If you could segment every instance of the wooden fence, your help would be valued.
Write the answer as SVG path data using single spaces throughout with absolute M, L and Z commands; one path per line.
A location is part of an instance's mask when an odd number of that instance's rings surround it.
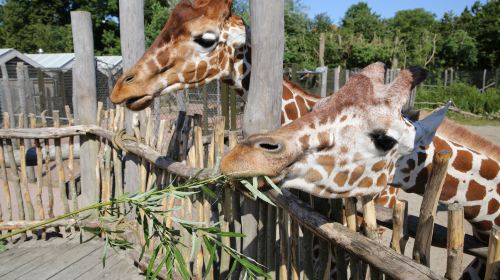
M 65 117 L 68 121 L 63 127 L 60 122 L 61 117 L 58 111 L 52 112 L 53 126 L 47 127 L 47 115 L 29 116 L 31 128 L 12 128 L 8 114 L 4 113 L 4 128 L 0 130 L 0 170 L 3 181 L 1 200 L 2 207 L 0 231 L 14 230 L 84 207 L 77 199 L 80 188 L 94 188 L 103 203 L 123 194 L 123 174 L 125 150 L 140 157 L 140 182 L 139 191 L 146 191 L 155 186 L 169 186 L 171 177 L 186 178 L 197 176 L 201 179 L 212 177 L 217 174 L 214 168 L 223 151 L 225 142 L 231 148 L 238 140 L 238 132 L 224 130 L 225 122 L 223 117 L 217 118 L 213 129 L 204 134 L 201 125 L 201 116 L 187 116 L 180 113 L 176 126 L 171 130 L 161 121 L 158 131 L 153 131 L 153 120 L 148 109 L 144 123 L 134 122 L 135 137 L 140 138 L 141 125 L 146 137 L 139 141 L 127 138 L 123 142 L 124 151 L 119 149 L 111 143 L 123 125 L 124 116 L 122 107 L 105 111 L 99 106 L 97 118 L 99 125 L 74 125 L 71 111 L 66 107 Z M 267 191 L 268 196 L 279 206 L 278 217 L 265 217 L 273 221 L 263 223 L 264 243 L 267 247 L 257 259 L 266 266 L 275 279 L 297 279 L 301 276 L 308 279 L 319 277 L 312 264 L 313 256 L 311 240 L 306 238 L 308 233 L 325 240 L 329 245 L 328 254 L 336 259 L 336 279 L 345 279 L 350 275 L 360 280 L 368 269 L 374 279 L 382 274 L 393 279 L 444 279 L 428 268 L 429 252 L 432 238 L 434 213 L 450 155 L 443 151 L 435 159 L 433 173 L 425 196 L 417 229 L 405 224 L 405 203 L 399 201 L 393 212 L 376 211 L 371 200 L 363 199 L 364 236 L 358 233 L 360 225 L 356 218 L 358 214 L 353 200 L 345 200 L 345 216 L 341 217 L 339 224 L 317 213 L 291 193 L 284 190 L 282 196 L 275 191 Z M 241 211 L 242 195 L 230 188 L 212 191 L 220 194 L 217 201 L 199 193 L 184 199 L 174 199 L 164 202 L 165 209 L 172 209 L 175 204 L 182 207 L 175 213 L 179 218 L 202 222 L 208 225 L 219 222 L 223 230 L 240 232 L 245 225 L 241 223 Z M 464 248 L 466 252 L 491 259 L 499 259 L 494 253 L 497 247 L 498 231 L 494 231 L 489 253 L 484 250 L 471 248 L 478 246 L 466 238 L 464 244 L 462 223 L 464 211 L 457 204 L 449 207 L 450 220 L 448 230 L 448 257 L 447 278 L 456 280 L 463 268 L 461 261 Z M 80 160 L 75 158 L 74 148 L 81 136 L 92 136 L 98 139 L 99 147 L 96 184 L 78 186 Z M 27 164 L 23 155 L 16 160 L 15 153 L 24 154 L 26 141 L 36 148 L 35 183 L 29 184 L 26 172 Z M 383 224 L 393 224 L 392 248 L 381 245 L 375 232 L 377 224 L 376 215 Z M 229 274 L 232 260 L 229 256 L 221 253 L 211 275 L 215 278 Z M 192 259 L 191 272 L 194 278 L 200 278 L 207 264 L 207 256 L 200 250 L 200 255 Z M 404 250 L 408 232 L 416 234 L 414 261 L 400 254 Z M 38 235 L 44 239 L 50 227 L 72 224 L 72 219 L 49 225 L 46 230 L 19 236 L 21 240 Z M 184 258 L 189 259 L 191 233 L 184 232 L 182 236 L 183 244 L 187 245 L 183 251 Z M 241 239 L 223 237 L 221 242 L 241 251 Z M 18 126 L 23 127 L 23 115 L 17 117 Z M 350 256 L 350 263 L 338 261 L 346 255 Z M 332 273 L 328 267 L 321 272 L 323 277 Z M 67 157 L 63 157 L 63 147 L 67 150 Z M 18 152 L 13 149 L 14 141 L 18 146 Z M 495 262 L 490 261 L 490 269 L 495 266 Z M 53 158 L 50 154 L 51 149 L 56 152 Z M 65 234 L 65 229 L 61 228 L 59 232 Z

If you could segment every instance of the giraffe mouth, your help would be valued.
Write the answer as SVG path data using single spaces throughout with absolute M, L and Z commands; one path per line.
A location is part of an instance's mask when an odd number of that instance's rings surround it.
M 126 103 L 127 108 L 128 108 L 133 111 L 139 111 L 144 109 L 148 107 L 152 102 L 154 98 L 152 97 L 154 96 L 144 95 L 146 96 L 138 97 L 134 97 L 127 100 Z

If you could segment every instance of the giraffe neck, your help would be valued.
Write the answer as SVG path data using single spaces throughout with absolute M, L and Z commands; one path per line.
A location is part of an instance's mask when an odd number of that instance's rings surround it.
M 393 182 L 398 185 L 406 191 L 423 194 L 432 169 L 432 161 L 434 153 L 441 150 L 448 150 L 452 153 L 441 195 L 439 199 L 441 203 L 447 204 L 457 202 L 464 206 L 464 216 L 472 225 L 479 238 L 488 233 L 493 224 L 500 225 L 500 184 L 499 163 L 486 155 L 479 153 L 472 149 L 451 141 L 437 134 L 429 147 L 418 147 L 415 152 L 398 160 Z
M 283 83 L 282 106 L 281 110 L 282 116 L 282 125 L 285 125 L 311 111 L 314 105 L 321 99 L 309 93 L 293 82 L 283 79 Z M 235 51 L 235 62 L 232 71 L 227 77 L 222 79 L 222 81 L 231 87 L 241 96 L 246 97 L 249 90 L 251 74 L 251 63 L 252 59 L 251 54 L 251 44 L 248 38 L 251 38 L 250 29 L 246 26 L 246 34 L 247 42 L 245 46 Z

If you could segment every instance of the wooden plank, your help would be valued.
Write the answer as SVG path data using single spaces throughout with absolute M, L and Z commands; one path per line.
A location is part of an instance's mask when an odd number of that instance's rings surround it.
M 431 174 L 428 182 L 426 188 L 421 205 L 419 219 L 413 252 L 413 258 L 420 263 L 429 266 L 430 254 L 430 249 L 432 241 L 432 236 L 436 211 L 446 174 L 451 153 L 450 151 L 439 151 L 434 155 L 432 167 L 433 166 Z
M 0 267 L 0 278 L 5 279 L 15 279 L 15 276 L 20 276 L 27 270 L 28 270 L 32 263 L 38 259 L 47 259 L 43 256 L 48 256 L 52 253 L 56 253 L 58 251 L 53 247 L 40 247 L 35 250 L 31 248 L 24 253 L 12 257 L 8 259 L 2 259 L 2 264 Z M 64 247 L 64 251 L 71 247 L 67 246 L 69 247 Z M 57 253 L 61 253 L 60 251 Z
M 73 33 L 73 42 L 75 54 L 75 60 L 73 66 L 73 99 L 75 119 L 77 124 L 96 124 L 96 112 L 97 108 L 96 91 L 96 71 L 94 53 L 94 45 L 92 27 L 92 22 L 90 13 L 82 11 L 73 11 L 71 14 L 71 21 Z M 82 204 L 85 206 L 95 202 L 98 200 L 97 188 L 89 187 L 97 185 L 98 178 L 96 172 L 97 160 L 98 142 L 92 137 L 80 137 L 80 154 L 81 186 L 89 186 L 82 189 Z
M 407 241 L 407 232 L 408 210 L 407 206 L 409 202 L 397 200 L 394 206 L 393 217 L 393 225 L 391 242 L 390 247 L 396 251 L 396 252 L 404 254 L 405 250 L 405 246 Z
M 102 252 L 103 246 L 102 242 L 94 242 L 93 241 L 83 244 L 78 244 L 70 249 L 66 249 L 58 254 L 54 253 L 49 254 L 48 258 L 40 258 L 45 261 L 40 262 L 37 260 L 32 262 L 32 266 L 36 266 L 36 268 L 28 271 L 22 275 L 22 279 L 29 280 L 48 279 L 69 266 L 78 266 L 78 262 L 85 258 L 94 251 Z M 59 249 L 56 246 L 54 250 Z
M 52 179 L 50 161 L 51 163 L 50 152 L 50 144 L 48 139 L 45 139 L 44 142 L 45 152 L 43 156 L 44 157 L 45 167 L 45 173 L 47 186 L 48 190 L 48 194 L 47 209 L 48 218 L 54 218 L 54 195 Z M 46 114 L 46 110 L 41 113 L 41 124 L 42 128 L 47 126 L 47 122 L 45 114 Z
M 7 108 L 7 111 L 10 116 L 14 116 L 14 106 L 12 98 L 13 97 L 12 92 L 10 85 L 9 77 L 7 69 L 5 64 L 0 64 L 0 67 L 2 75 L 2 79 L 4 94 L 4 98 L 5 106 L 3 106 L 3 108 Z M 13 123 L 13 126 L 15 126 L 15 123 Z
M 279 195 L 276 191 L 272 190 L 266 192 L 269 197 L 281 208 L 288 212 L 291 216 L 299 221 L 310 230 L 320 237 L 332 242 L 353 254 L 367 263 L 375 267 L 379 268 L 381 272 L 395 279 L 444 279 L 443 277 L 436 274 L 428 268 L 413 261 L 408 257 L 398 254 L 388 247 L 381 245 L 376 241 L 355 233 L 342 225 L 337 223 L 330 223 L 327 218 L 316 213 L 307 205 L 298 199 L 287 190 L 283 190 L 283 195 Z
M 26 208 L 26 218 L 29 220 L 34 220 L 34 208 L 32 202 L 31 196 L 29 191 L 27 170 L 26 159 L 24 156 L 20 156 L 20 163 L 21 167 L 20 178 L 21 187 L 23 194 L 24 203 Z M 26 151 L 26 142 L 20 139 L 19 144 L 19 155 L 25 155 Z M 24 114 L 20 112 L 19 117 L 19 126 L 20 128 L 24 127 L 25 123 Z
M 3 220 L 11 221 L 13 216 L 12 207 L 12 199 L 10 190 L 9 185 L 8 175 L 5 162 L 4 145 L 3 140 L 0 140 L 0 167 L 1 175 L 2 175 L 4 179 L 2 182 L 3 191 L 4 195 L 3 196 L 5 199 L 5 203 L 7 210 L 6 214 L 2 217 L 2 221 Z
M 102 267 L 103 263 L 102 257 L 103 257 L 103 249 L 97 249 L 78 261 L 75 265 L 71 265 L 67 266 L 59 271 L 49 279 L 54 280 L 60 280 L 75 279 L 88 272 L 95 267 L 103 269 Z M 114 249 L 108 248 L 107 253 L 106 260 L 105 262 L 107 268 L 112 265 L 116 262 L 111 260 L 114 259 L 121 260 L 117 257 L 117 253 Z

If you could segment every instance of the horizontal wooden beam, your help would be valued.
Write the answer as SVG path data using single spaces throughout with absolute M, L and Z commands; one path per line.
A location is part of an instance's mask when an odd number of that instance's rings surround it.
M 332 223 L 325 217 L 319 214 L 303 202 L 298 199 L 287 190 L 283 190 L 283 195 L 278 194 L 275 190 L 271 190 L 266 193 L 279 206 L 287 211 L 291 216 L 318 236 L 335 244 L 341 247 L 367 263 L 376 267 L 383 273 L 394 279 L 445 279 L 445 278 L 432 272 L 428 267 L 418 264 L 409 258 L 399 254 L 388 247 L 382 245 L 377 242 L 357 233 L 351 231 L 342 225 L 337 223 Z

